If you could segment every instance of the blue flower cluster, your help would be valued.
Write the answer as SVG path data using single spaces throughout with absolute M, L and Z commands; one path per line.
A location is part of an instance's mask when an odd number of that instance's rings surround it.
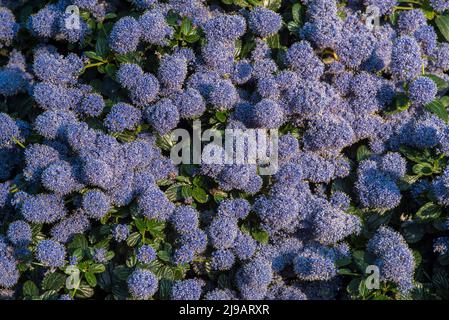
M 386 227 L 381 227 L 369 242 L 367 247 L 369 252 L 373 253 L 376 257 L 376 264 L 380 270 L 381 279 L 384 281 L 391 281 L 397 284 L 401 291 L 406 292 L 413 288 L 413 276 L 415 265 L 415 260 L 413 254 L 401 235 Z

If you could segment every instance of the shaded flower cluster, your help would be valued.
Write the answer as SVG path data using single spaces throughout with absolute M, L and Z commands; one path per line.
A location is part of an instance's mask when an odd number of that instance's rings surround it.
M 361 277 L 348 277 L 367 272 L 361 268 L 371 264 L 379 267 L 382 290 L 373 291 L 369 297 L 386 299 L 418 296 L 423 271 L 443 272 L 449 248 L 449 168 L 449 129 L 447 118 L 449 75 L 449 46 L 437 21 L 449 8 L 449 1 L 429 0 L 423 8 L 419 1 L 373 0 L 307 0 L 279 5 L 218 5 L 198 0 L 178 1 L 137 0 L 121 1 L 93 0 L 59 0 L 26 9 L 23 1 L 0 1 L 0 293 L 9 291 L 12 298 L 69 300 L 78 298 L 203 300 L 287 300 L 365 298 Z M 276 171 L 264 176 L 265 162 L 173 164 L 171 151 L 177 142 L 170 133 L 179 128 L 195 133 L 195 120 L 218 134 L 234 128 L 263 142 L 262 130 L 271 130 L 279 135 L 276 145 L 267 146 L 267 152 L 277 156 Z M 42 284 L 65 279 L 73 270 L 81 272 L 80 290 L 60 284 L 57 290 L 46 290 Z M 367 24 L 366 7 L 375 5 L 380 11 L 379 25 Z M 224 161 L 227 146 L 218 146 L 211 151 L 215 159 Z M 66 9 L 73 4 L 80 10 L 79 21 L 73 21 Z M 35 282 L 40 290 L 29 290 L 24 281 Z M 248 141 L 243 141 L 243 154 L 249 158 Z M 432 291 L 444 292 L 432 282 Z

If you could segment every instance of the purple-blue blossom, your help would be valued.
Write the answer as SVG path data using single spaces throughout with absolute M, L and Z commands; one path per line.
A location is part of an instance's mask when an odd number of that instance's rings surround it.
M 109 36 L 109 44 L 111 49 L 119 54 L 124 54 L 132 52 L 136 50 L 141 38 L 142 32 L 140 25 L 137 20 L 132 17 L 128 16 L 122 18 L 115 23 L 111 32 Z
M 127 280 L 128 289 L 132 297 L 136 299 L 143 300 L 148 299 L 155 294 L 158 288 L 158 280 L 154 274 L 151 271 L 142 269 L 136 269 L 130 276 Z
M 36 250 L 36 257 L 39 262 L 46 266 L 51 267 L 60 267 L 64 266 L 65 262 L 66 254 L 66 250 L 63 245 L 55 241 L 51 240 L 41 240 L 38 244 Z

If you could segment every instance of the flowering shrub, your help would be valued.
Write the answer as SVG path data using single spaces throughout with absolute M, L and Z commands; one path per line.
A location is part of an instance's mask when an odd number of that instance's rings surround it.
M 397 0 L 215 0 L 211 1 L 101 0 L 0 0 L 0 297 L 6 299 L 226 299 L 449 299 L 449 127 L 448 122 L 449 52 L 449 0 Z M 277 152 L 278 168 L 271 176 L 260 173 L 264 163 L 174 163 L 169 155 L 177 142 L 170 133 L 179 127 L 190 131 L 199 119 L 204 129 L 277 130 L 279 137 Z M 224 157 L 224 149 L 216 149 L 219 160 Z

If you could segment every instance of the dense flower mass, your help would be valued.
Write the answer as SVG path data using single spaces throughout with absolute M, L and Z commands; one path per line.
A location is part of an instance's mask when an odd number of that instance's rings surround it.
M 447 299 L 449 240 L 449 49 L 447 25 L 449 1 L 337 0 L 254 1 L 102 0 L 0 1 L 0 298 L 68 300 L 76 299 L 199 300 Z M 368 289 L 369 270 L 378 270 L 379 288 Z M 79 19 L 73 20 L 65 9 L 74 4 L 80 11 Z M 66 278 L 78 272 L 78 288 L 67 285 Z M 242 139 L 218 142 L 231 133 Z M 250 148 L 257 142 L 257 153 Z

